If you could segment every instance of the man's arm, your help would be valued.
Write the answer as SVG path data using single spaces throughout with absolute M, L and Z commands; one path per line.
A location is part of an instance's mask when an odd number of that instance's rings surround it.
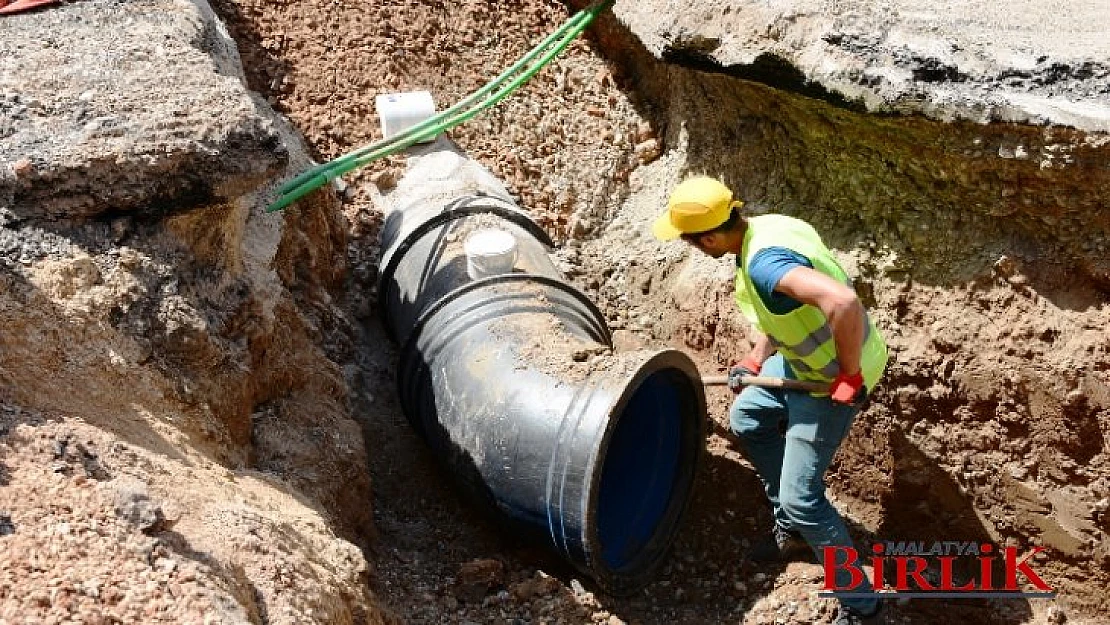
M 766 335 L 753 329 L 752 332 L 753 345 L 747 356 L 757 363 L 762 363 L 775 353 L 775 348 Z
M 853 289 L 811 268 L 800 266 L 789 270 L 778 282 L 776 290 L 804 304 L 812 305 L 820 309 L 827 319 L 832 332 L 841 369 L 841 374 L 851 376 L 860 372 L 860 361 L 865 332 L 865 313 L 862 305 Z

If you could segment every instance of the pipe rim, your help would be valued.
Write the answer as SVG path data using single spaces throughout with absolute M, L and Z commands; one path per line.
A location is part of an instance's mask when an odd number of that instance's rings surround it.
M 665 349 L 654 354 L 642 363 L 628 379 L 620 395 L 609 407 L 609 414 L 621 416 L 609 420 L 605 433 L 587 465 L 587 474 L 592 476 L 583 526 L 591 529 L 584 538 L 587 557 L 587 568 L 603 588 L 616 595 L 629 595 L 652 580 L 666 559 L 677 536 L 679 527 L 692 499 L 695 482 L 704 454 L 705 441 L 708 432 L 706 399 L 696 364 L 684 353 L 675 349 Z M 610 445 L 623 417 L 623 411 L 641 388 L 644 382 L 653 375 L 666 370 L 675 370 L 683 374 L 695 399 L 694 419 L 690 420 L 683 414 L 681 427 L 692 436 L 683 436 L 686 449 L 680 449 L 680 455 L 688 454 L 688 461 L 681 464 L 675 479 L 675 488 L 682 488 L 681 496 L 672 500 L 656 525 L 651 537 L 638 551 L 636 555 L 617 569 L 605 562 L 599 534 L 601 525 L 598 521 L 601 485 L 604 472 L 596 470 L 598 464 L 604 467 Z

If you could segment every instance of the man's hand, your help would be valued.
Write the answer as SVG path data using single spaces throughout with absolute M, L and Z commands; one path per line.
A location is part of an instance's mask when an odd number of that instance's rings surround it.
M 739 363 L 734 365 L 730 370 L 728 377 L 728 384 L 731 391 L 735 394 L 739 394 L 745 386 L 741 380 L 744 377 L 758 375 L 761 368 L 761 363 L 755 359 L 755 357 L 750 354 Z
M 858 371 L 854 374 L 848 375 L 842 372 L 834 379 L 830 388 L 831 399 L 836 402 L 848 405 L 855 405 L 863 401 L 867 391 L 864 386 L 864 381 L 862 372 Z

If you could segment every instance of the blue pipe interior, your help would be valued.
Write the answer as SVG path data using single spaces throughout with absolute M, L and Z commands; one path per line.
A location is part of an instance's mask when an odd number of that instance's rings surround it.
M 652 538 L 677 494 L 674 490 L 683 448 L 683 416 L 688 408 L 682 405 L 685 393 L 680 392 L 680 386 L 672 373 L 664 370 L 653 373 L 640 385 L 619 415 L 607 449 L 600 480 L 597 529 L 602 558 L 610 568 L 618 570 L 631 563 Z

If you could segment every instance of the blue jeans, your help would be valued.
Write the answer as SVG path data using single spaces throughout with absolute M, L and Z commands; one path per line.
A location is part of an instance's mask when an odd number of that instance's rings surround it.
M 746 387 L 735 400 L 730 411 L 730 428 L 740 439 L 763 484 L 773 509 L 775 522 L 785 529 L 799 532 L 813 549 L 819 562 L 823 562 L 822 546 L 854 546 L 846 526 L 837 511 L 825 496 L 824 475 L 837 449 L 849 430 L 858 409 L 834 402 L 826 397 L 814 397 L 805 392 L 753 387 Z M 762 365 L 761 375 L 794 378 L 793 373 L 781 354 L 775 354 Z M 840 603 L 867 613 L 875 609 L 878 600 L 871 598 L 842 598 Z M 837 586 L 846 588 L 851 582 L 849 571 L 838 569 Z M 871 592 L 871 586 L 865 578 L 864 584 L 854 588 L 853 592 Z M 782 421 L 786 423 L 785 437 L 779 432 Z

